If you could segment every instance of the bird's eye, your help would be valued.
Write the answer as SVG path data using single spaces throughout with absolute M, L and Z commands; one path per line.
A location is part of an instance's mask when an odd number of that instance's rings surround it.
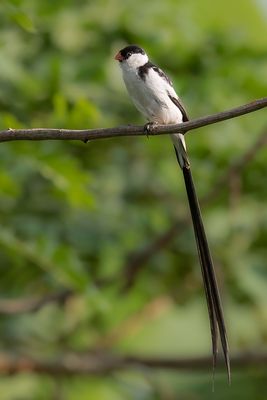
M 132 52 L 127 52 L 127 57 L 130 57 L 132 54 Z

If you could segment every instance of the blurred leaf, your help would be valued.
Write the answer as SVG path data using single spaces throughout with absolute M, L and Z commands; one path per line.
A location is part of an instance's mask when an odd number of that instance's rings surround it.
M 82 265 L 77 256 L 73 250 L 63 245 L 60 245 L 51 241 L 46 237 L 37 237 L 35 242 L 25 242 L 15 237 L 15 236 L 10 230 L 1 229 L 0 234 L 0 240 L 1 246 L 5 248 L 16 256 L 20 255 L 38 267 L 49 273 L 65 285 L 71 287 L 81 290 L 85 289 L 88 283 L 88 277 L 82 267 Z
M 33 22 L 29 17 L 27 14 L 20 12 L 13 12 L 11 16 L 11 20 L 13 20 L 15 22 L 22 28 L 26 31 L 32 33 L 36 32 Z

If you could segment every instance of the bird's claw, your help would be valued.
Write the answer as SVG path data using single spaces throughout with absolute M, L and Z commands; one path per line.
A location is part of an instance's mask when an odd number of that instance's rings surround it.
M 153 134 L 153 129 L 157 124 L 154 122 L 149 122 L 144 126 L 144 130 L 146 133 L 147 138 L 149 138 L 149 136 L 152 132 Z

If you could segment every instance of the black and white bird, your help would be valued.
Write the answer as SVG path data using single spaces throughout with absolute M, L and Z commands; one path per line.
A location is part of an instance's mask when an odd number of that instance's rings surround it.
M 119 51 L 114 58 L 119 61 L 126 87 L 130 96 L 138 110 L 144 115 L 149 122 L 147 126 L 149 130 L 149 124 L 178 124 L 189 120 L 185 109 L 175 91 L 171 81 L 162 70 L 150 62 L 146 53 L 143 49 L 135 45 L 130 45 Z M 220 338 L 227 370 L 229 383 L 230 381 L 230 370 L 229 351 L 226 331 L 221 302 L 212 259 L 209 248 L 207 239 L 204 228 L 199 204 L 191 172 L 190 164 L 183 134 L 177 133 L 171 135 L 177 159 L 183 173 L 193 224 L 196 242 L 202 273 L 209 315 L 212 341 L 213 365 L 215 369 L 218 350 L 218 336 Z

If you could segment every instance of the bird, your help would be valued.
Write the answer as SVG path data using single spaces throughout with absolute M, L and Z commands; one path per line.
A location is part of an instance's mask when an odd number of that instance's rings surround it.
M 154 124 L 166 125 L 177 124 L 190 120 L 186 110 L 177 94 L 169 77 L 157 66 L 150 61 L 145 51 L 137 45 L 129 45 L 118 51 L 114 58 L 119 62 L 124 82 L 129 95 L 137 109 L 145 117 L 148 122 L 145 126 L 145 130 L 149 133 Z M 231 379 L 229 348 L 226 329 L 221 301 L 214 266 L 204 226 L 199 203 L 191 170 L 191 166 L 186 147 L 184 136 L 182 133 L 176 133 L 171 135 L 175 153 L 179 165 L 182 171 L 191 215 L 199 260 L 201 268 L 210 324 L 212 347 L 213 375 L 216 367 L 218 348 L 218 343 L 219 337 L 221 343 L 229 384 Z

